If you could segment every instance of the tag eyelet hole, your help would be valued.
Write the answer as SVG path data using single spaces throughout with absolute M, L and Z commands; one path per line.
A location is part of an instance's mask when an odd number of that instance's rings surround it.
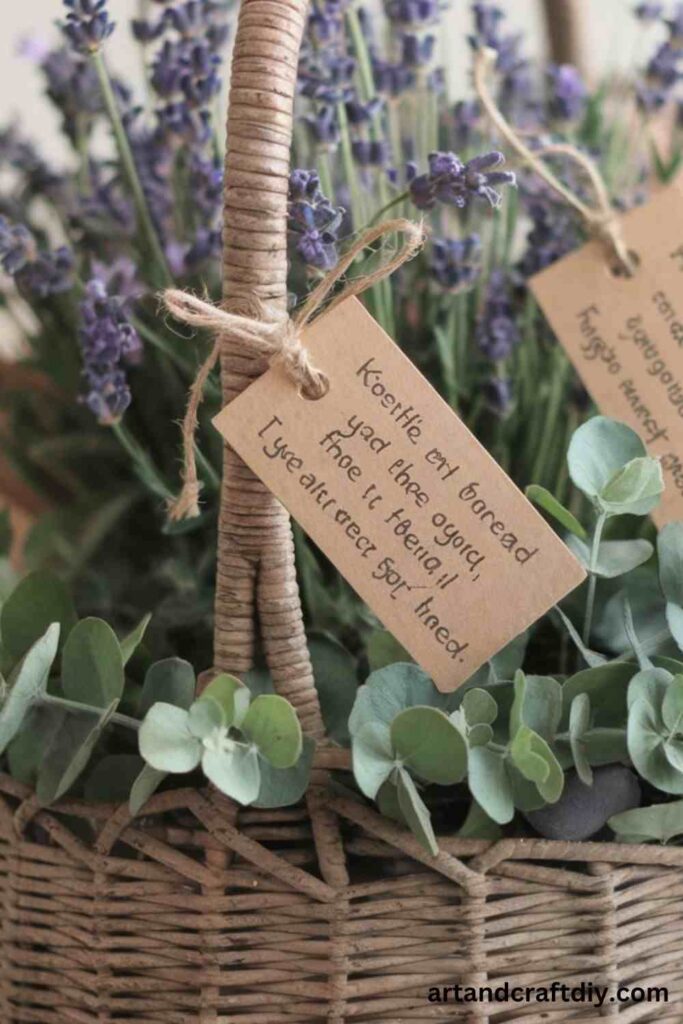
M 638 253 L 633 250 L 628 250 L 628 257 L 634 269 L 632 273 L 614 258 L 610 259 L 607 265 L 608 273 L 614 278 L 624 280 L 628 280 L 634 277 L 637 270 L 640 265 L 641 261 Z

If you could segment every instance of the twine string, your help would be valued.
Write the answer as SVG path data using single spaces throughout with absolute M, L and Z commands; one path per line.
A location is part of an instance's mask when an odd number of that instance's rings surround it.
M 475 53 L 474 70 L 474 84 L 477 95 L 488 117 L 502 137 L 537 175 L 582 217 L 590 233 L 605 243 L 612 251 L 620 268 L 630 277 L 635 269 L 634 262 L 623 237 L 620 220 L 610 201 L 608 190 L 597 166 L 586 154 L 569 144 L 556 144 L 547 146 L 539 151 L 532 151 L 506 119 L 495 102 L 488 85 L 488 77 L 497 59 L 497 51 L 483 46 Z M 588 205 L 557 177 L 542 159 L 544 155 L 561 154 L 568 157 L 581 168 L 588 178 L 595 194 L 596 206 Z
M 329 380 L 323 372 L 314 366 L 302 339 L 302 333 L 316 316 L 329 312 L 347 298 L 358 295 L 385 278 L 416 255 L 424 244 L 425 232 L 423 227 L 405 219 L 393 219 L 368 228 L 342 256 L 336 266 L 321 279 L 298 312 L 292 317 L 257 298 L 243 299 L 231 310 L 181 290 L 171 289 L 164 291 L 163 300 L 169 313 L 180 322 L 212 332 L 216 336 L 210 354 L 201 366 L 190 389 L 187 407 L 182 426 L 183 486 L 177 499 L 170 505 L 168 514 L 171 522 L 198 516 L 201 484 L 197 474 L 195 444 L 199 408 L 207 379 L 219 359 L 222 335 L 227 334 L 241 342 L 246 353 L 265 360 L 269 366 L 280 364 L 302 397 L 315 400 L 323 397 L 329 391 Z M 404 242 L 391 256 L 367 274 L 351 279 L 326 303 L 331 292 L 358 256 L 373 243 L 392 233 L 403 235 Z

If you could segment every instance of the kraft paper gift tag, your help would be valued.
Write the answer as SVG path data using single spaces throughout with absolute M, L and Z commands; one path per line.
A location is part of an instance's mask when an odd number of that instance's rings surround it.
M 580 583 L 585 575 L 579 563 L 497 464 L 359 302 L 351 297 L 306 328 L 302 339 L 315 366 L 328 375 L 331 389 L 319 401 L 304 400 L 280 367 L 273 367 L 226 407 L 213 421 L 224 437 L 285 506 L 392 633 L 433 678 L 440 690 L 451 691 L 471 676 L 476 669 Z
M 548 320 L 601 412 L 628 424 L 639 433 L 650 454 L 660 458 L 666 486 L 661 504 L 652 514 L 658 526 L 683 517 L 683 192 L 670 186 L 644 205 L 620 216 L 621 233 L 637 264 L 632 277 L 616 275 L 603 244 L 592 241 L 531 278 L 530 286 Z

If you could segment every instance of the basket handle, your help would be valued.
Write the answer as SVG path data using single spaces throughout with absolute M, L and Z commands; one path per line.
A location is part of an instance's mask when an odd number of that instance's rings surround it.
M 288 184 L 298 57 L 307 14 L 307 0 L 242 0 L 232 62 L 224 194 L 223 305 L 232 311 L 252 312 L 255 298 L 283 308 L 286 304 Z M 297 708 L 305 732 L 319 739 L 325 734 L 307 647 L 297 580 L 291 526 L 286 510 L 226 444 L 220 501 L 215 610 L 214 657 L 216 669 L 240 673 L 252 668 L 258 618 L 267 661 L 277 691 Z M 245 353 L 239 341 L 227 333 L 219 338 L 223 400 L 227 404 L 268 368 L 264 361 Z

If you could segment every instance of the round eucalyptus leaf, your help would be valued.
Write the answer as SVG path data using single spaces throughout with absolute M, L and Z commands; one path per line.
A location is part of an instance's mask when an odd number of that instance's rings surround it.
M 188 711 L 188 728 L 192 735 L 199 739 L 206 739 L 212 732 L 225 727 L 225 722 L 221 707 L 214 701 L 210 699 L 200 699 L 193 702 Z
M 173 657 L 154 662 L 147 670 L 141 694 L 139 712 L 143 718 L 156 703 L 161 702 L 188 710 L 194 700 L 196 681 L 194 669 L 186 660 Z
M 591 571 L 597 576 L 603 578 L 616 578 L 630 572 L 646 562 L 650 559 L 654 551 L 652 544 L 646 540 L 627 540 L 623 541 L 603 541 L 599 546 L 596 564 Z M 586 569 L 590 569 L 591 561 L 591 551 L 587 544 L 574 538 L 569 538 L 567 543 L 571 550 L 575 553 Z
M 349 729 L 352 736 L 367 722 L 380 721 L 389 725 L 398 714 L 407 708 L 418 706 L 438 707 L 446 710 L 451 705 L 456 706 L 450 695 L 440 694 L 425 671 L 415 664 L 405 664 L 397 663 L 371 673 L 366 683 L 358 690 L 349 721 Z
M 151 613 L 147 613 L 141 620 L 133 630 L 120 640 L 120 644 L 124 666 L 126 665 L 142 643 L 148 626 L 152 617 Z
M 574 764 L 577 773 L 583 784 L 591 786 L 593 778 L 593 772 L 587 756 L 585 744 L 585 735 L 588 731 L 591 723 L 590 700 L 587 694 L 579 693 L 573 700 L 570 711 L 569 730 L 570 745 Z
M 627 705 L 629 709 L 636 700 L 642 698 L 654 709 L 660 712 L 668 689 L 674 677 L 667 670 L 653 667 L 640 670 L 634 675 L 629 684 L 627 694 Z
M 572 513 L 567 509 L 545 488 L 538 485 L 528 485 L 525 492 L 527 498 L 554 518 L 566 529 L 579 538 L 585 539 L 587 535 L 585 529 Z
M 510 752 L 516 766 L 527 780 L 533 782 L 546 803 L 555 803 L 561 796 L 564 786 L 564 774 L 560 765 L 545 739 L 527 727 L 522 727 L 511 744 Z M 539 761 L 545 766 L 542 770 Z
M 590 698 L 594 724 L 604 726 L 612 726 L 625 720 L 627 688 L 635 673 L 633 665 L 622 662 L 613 662 L 607 664 L 583 670 L 566 680 L 562 687 L 563 710 L 562 723 L 566 726 L 569 720 L 570 707 L 577 694 L 584 693 Z
M 392 721 L 390 733 L 393 748 L 399 758 L 423 780 L 442 785 L 450 785 L 463 780 L 467 770 L 467 744 L 461 733 L 444 712 L 432 707 L 414 707 L 402 712 Z
M 382 722 L 367 722 L 354 737 L 352 745 L 352 760 L 354 776 L 362 793 L 370 799 L 375 799 L 380 788 L 388 778 L 394 768 L 396 760 L 391 742 L 390 727 Z
M 348 721 L 358 689 L 357 660 L 338 641 L 324 633 L 312 633 L 308 637 L 310 654 L 315 684 L 319 697 L 327 735 L 336 742 L 343 745 L 348 745 L 350 738 L 348 728 Z
M 584 494 L 595 500 L 619 471 L 630 462 L 647 454 L 645 446 L 637 433 L 624 424 L 603 416 L 596 416 L 586 422 L 574 432 L 568 450 L 567 459 L 570 476 L 573 482 Z
M 439 850 L 432 826 L 429 811 L 421 798 L 413 780 L 407 771 L 400 769 L 397 774 L 397 784 L 399 808 L 403 817 L 411 831 L 428 853 L 436 856 Z
M 166 773 L 153 768 L 145 763 L 131 787 L 129 798 L 129 809 L 131 814 L 136 816 L 159 787 L 166 777 Z
M 483 746 L 491 742 L 494 734 L 491 726 L 484 723 L 479 723 L 469 728 L 467 735 L 467 742 L 470 748 L 479 746 Z
M 245 706 L 248 707 L 251 695 L 247 687 L 238 679 L 231 675 L 224 673 L 215 677 L 203 691 L 198 700 L 213 703 L 224 726 L 236 725 L 236 716 L 243 720 L 245 713 Z M 273 699 L 270 697 L 260 697 L 256 700 Z
M 123 657 L 118 639 L 109 625 L 101 619 L 87 617 L 76 624 L 67 638 L 62 655 L 61 683 L 65 698 L 76 702 L 102 708 L 121 698 L 124 687 L 124 670 Z
M 526 675 L 519 671 L 515 674 L 514 687 L 515 695 L 510 715 L 510 735 L 514 736 L 523 724 L 548 741 L 553 741 L 562 716 L 562 687 L 553 677 Z
M 84 794 L 86 801 L 94 803 L 123 803 L 128 801 L 131 788 L 144 767 L 144 763 L 138 755 L 132 754 L 111 754 L 100 760 L 87 777 L 84 789 Z
M 657 548 L 659 564 L 659 578 L 661 587 L 667 602 L 683 607 L 683 522 L 671 522 L 662 527 L 657 538 Z
M 676 675 L 669 684 L 664 695 L 662 703 L 662 717 L 667 728 L 672 732 L 683 733 L 683 675 Z
M 366 652 L 371 673 L 397 663 L 410 663 L 411 659 L 410 655 L 388 630 L 375 630 L 369 635 L 366 646 Z
M 663 792 L 679 795 L 683 794 L 683 773 L 679 772 L 668 760 L 664 747 L 666 736 L 663 731 L 664 727 L 661 717 L 644 696 L 639 696 L 632 704 L 629 710 L 627 733 L 628 748 L 631 759 L 637 771 L 644 779 Z
M 263 695 L 256 698 L 251 704 L 241 726 L 242 731 L 256 746 L 260 754 L 276 768 L 289 768 L 296 764 L 302 749 L 302 736 L 301 727 L 295 711 L 288 701 L 277 695 Z
M 534 735 L 531 729 L 522 725 L 517 732 L 510 746 L 510 755 L 514 764 L 526 779 L 540 787 L 549 778 L 549 767 L 546 760 L 534 747 L 532 740 Z
M 474 799 L 468 811 L 466 819 L 456 834 L 462 838 L 497 840 L 502 837 L 502 831 L 500 827 Z
M 679 649 L 683 650 L 683 607 L 668 601 L 665 611 L 666 619 L 669 630 L 673 638 Z
M 59 578 L 50 572 L 37 571 L 29 574 L 22 580 L 3 605 L 0 614 L 0 631 L 5 649 L 16 659 L 22 657 L 28 650 L 46 631 L 51 624 L 58 623 L 60 627 L 59 636 L 63 644 L 78 618 L 68 588 Z
M 18 668 L 0 712 L 0 754 L 4 751 L 21 727 L 30 709 L 46 693 L 50 670 L 56 656 L 60 633 L 59 623 L 54 623 L 47 628 L 44 635 L 34 643 L 23 659 Z
M 468 777 L 469 787 L 473 797 L 490 818 L 501 825 L 511 821 L 514 816 L 514 804 L 512 786 L 507 772 L 504 754 L 486 747 L 478 747 L 470 750 L 469 758 Z
M 98 719 L 93 723 L 93 714 L 65 713 L 63 723 L 54 736 L 41 764 L 36 787 L 36 794 L 39 801 L 43 806 L 48 806 L 68 792 L 86 768 L 107 724 L 116 710 L 119 701 L 113 701 L 110 706 L 102 711 Z
M 462 705 L 468 725 L 486 724 L 490 725 L 495 721 L 498 711 L 498 707 L 496 702 L 489 692 L 480 688 L 473 688 L 465 693 Z
M 303 737 L 302 753 L 295 765 L 287 769 L 278 769 L 262 758 L 259 763 L 260 773 L 260 785 L 258 797 L 254 802 L 254 806 L 262 808 L 287 807 L 297 803 L 304 795 L 308 786 L 315 748 L 315 742 L 309 737 Z
M 609 515 L 631 514 L 638 515 L 646 515 L 658 504 L 664 489 L 663 473 L 660 462 L 654 458 L 647 456 L 634 459 L 619 470 L 600 492 L 597 500 L 601 509 Z
M 150 709 L 140 727 L 139 734 L 139 752 L 147 764 L 161 772 L 182 773 L 190 772 L 200 764 L 203 744 L 189 730 L 188 711 L 159 701 Z
M 683 741 L 670 739 L 665 742 L 664 749 L 665 754 L 670 765 L 678 772 L 683 774 Z
M 244 806 L 251 804 L 258 798 L 261 782 L 258 752 L 253 746 L 230 740 L 231 745 L 226 749 L 205 748 L 202 758 L 202 769 L 207 778 L 224 794 Z
M 683 800 L 632 809 L 613 816 L 609 819 L 608 824 L 617 835 L 619 841 L 635 843 L 654 841 L 665 844 L 683 835 Z
M 377 793 L 376 800 L 379 811 L 382 815 L 403 825 L 407 825 L 406 820 L 401 810 L 398 793 L 397 782 L 392 777 L 386 780 L 382 785 Z
M 63 723 L 64 715 L 62 710 L 54 706 L 35 704 L 31 708 L 21 728 L 7 748 L 7 758 L 9 770 L 12 777 L 28 786 L 35 787 L 43 758 L 55 735 Z

